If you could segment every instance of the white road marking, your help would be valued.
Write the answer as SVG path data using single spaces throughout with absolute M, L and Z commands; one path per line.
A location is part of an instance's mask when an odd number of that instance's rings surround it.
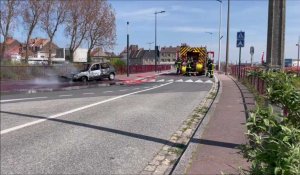
M 112 93 L 114 91 L 105 91 L 102 93 Z
M 194 82 L 198 83 L 202 83 L 204 82 L 200 79 Z
M 135 88 L 132 90 L 139 90 L 141 88 Z
M 64 95 L 59 95 L 59 97 L 69 97 L 74 95 L 68 94 Z
M 173 81 L 175 80 L 171 79 L 166 82 L 175 82 Z
M 64 112 L 53 115 L 45 118 L 46 119 L 41 119 L 31 122 L 27 123 L 17 126 L 3 130 L 1 130 L 1 135 L 4 134 L 14 131 L 30 126 L 47 121 L 47 120 L 56 118 L 69 114 L 76 112 L 93 107 L 101 104 L 116 100 L 122 98 L 132 95 L 148 91 L 171 84 L 172 83 L 166 83 L 159 86 L 147 89 L 134 92 L 115 97 L 102 101 L 94 103 L 77 108 Z
M 192 82 L 194 81 L 190 79 L 186 81 L 184 82 Z
M 181 78 L 180 80 L 176 80 L 175 82 L 183 82 L 183 80 Z
M 82 93 L 85 95 L 91 95 L 96 93 Z
M 152 79 L 147 82 L 155 82 L 155 79 Z
M 4 100 L 0 100 L 1 104 L 2 102 L 6 102 L 19 101 L 26 100 L 39 99 L 44 99 L 49 97 L 35 97 L 33 98 L 27 98 L 13 99 Z
M 206 80 L 208 81 L 205 81 L 205 83 L 214 83 L 210 80 Z
M 164 82 L 166 80 L 162 79 L 160 80 L 156 81 L 158 82 Z
M 128 91 L 128 89 L 124 89 L 122 90 L 118 90 L 122 92 L 124 91 Z

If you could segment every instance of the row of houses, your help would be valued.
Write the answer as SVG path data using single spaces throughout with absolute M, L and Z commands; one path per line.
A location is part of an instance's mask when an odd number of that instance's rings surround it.
M 65 48 L 60 48 L 54 43 L 50 43 L 50 39 L 38 38 L 34 38 L 29 40 L 28 53 L 28 57 L 29 63 L 47 63 L 49 56 L 49 49 L 51 45 L 51 58 L 53 62 L 61 62 L 70 61 L 70 56 L 69 58 L 70 52 Z M 26 44 L 18 41 L 18 40 L 11 37 L 8 37 L 6 41 L 5 40 L 6 46 L 5 52 L 2 59 L 12 61 L 20 61 L 25 58 Z M 104 61 L 102 62 L 108 61 L 107 59 L 117 56 L 112 52 L 105 52 L 100 48 L 95 48 L 91 53 L 92 58 L 96 61 Z M 75 52 L 73 62 L 87 62 L 87 49 L 83 48 L 78 48 Z M 0 48 L 1 48 L 3 43 L 0 43 Z M 0 54 L 2 50 L 0 49 Z
M 28 53 L 29 59 L 29 63 L 47 63 L 49 55 L 50 40 L 42 38 L 34 38 L 29 40 L 29 48 Z M 130 45 L 129 50 L 129 61 L 131 65 L 155 65 L 155 51 L 149 49 L 139 48 L 138 45 Z M 26 45 L 11 37 L 6 39 L 6 47 L 3 59 L 6 59 L 12 61 L 20 61 L 25 58 Z M 112 52 L 106 52 L 99 48 L 94 48 L 91 53 L 91 58 L 93 62 L 109 62 L 110 58 L 114 58 L 118 57 L 126 62 L 127 56 L 127 47 L 118 56 Z M 161 47 L 160 51 L 158 57 L 157 55 L 158 64 L 174 64 L 178 56 L 178 52 L 180 51 L 180 46 L 174 47 L 171 46 L 167 47 Z M 70 61 L 68 49 L 63 48 L 59 48 L 55 43 L 51 43 L 51 58 L 53 62 L 61 62 Z M 83 48 L 78 48 L 74 54 L 73 62 L 87 62 L 87 49 Z M 0 49 L 2 44 L 0 43 Z
M 139 48 L 138 45 L 130 45 L 128 51 L 129 49 L 129 60 L 131 65 L 154 65 L 155 63 L 155 50 L 146 49 L 142 48 Z M 178 56 L 178 54 L 180 50 L 180 46 L 174 47 L 170 46 L 168 47 L 161 47 L 160 52 L 159 50 L 159 55 L 157 55 L 157 63 L 160 64 L 175 64 L 175 62 Z M 124 60 L 128 59 L 127 58 L 127 48 L 126 48 L 121 52 L 120 57 Z

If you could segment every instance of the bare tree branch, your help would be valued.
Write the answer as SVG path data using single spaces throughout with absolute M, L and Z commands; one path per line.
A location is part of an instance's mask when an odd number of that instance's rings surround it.
M 94 2 L 94 5 L 92 11 L 91 9 L 92 16 L 91 20 L 88 26 L 88 36 L 86 40 L 88 44 L 88 53 L 87 55 L 89 62 L 91 58 L 91 52 L 93 48 L 97 46 L 103 48 L 101 49 L 107 48 L 111 48 L 115 43 L 116 34 L 115 33 L 115 14 L 110 4 L 106 1 L 98 1 Z
M 49 0 L 44 2 L 43 10 L 41 14 L 41 25 L 42 29 L 46 32 L 50 40 L 49 42 L 49 46 L 48 50 L 49 54 L 48 60 L 48 64 L 51 65 L 52 63 L 51 54 L 52 56 L 52 47 L 53 39 L 58 28 L 65 20 L 67 4 L 67 2 L 63 0 Z
M 0 52 L 0 59 L 4 58 L 4 55 L 6 47 L 6 41 L 9 35 L 12 31 L 12 25 L 16 20 L 18 14 L 17 11 L 19 3 L 17 0 L 3 0 L 5 1 L 0 1 L 0 34 L 3 38 L 3 44 L 1 45 Z
M 69 47 L 70 53 L 70 58 L 72 62 L 74 53 L 78 47 L 82 44 L 82 41 L 86 38 L 87 30 L 88 32 L 88 27 L 87 27 L 91 19 L 92 15 L 90 9 L 92 9 L 94 0 L 82 0 L 80 1 L 67 1 L 68 3 L 68 10 L 66 19 L 66 23 L 65 34 L 70 37 L 70 43 Z
M 22 5 L 23 9 L 22 14 L 23 22 L 25 29 L 28 33 L 27 34 L 26 46 L 25 61 L 27 64 L 28 60 L 29 41 L 30 40 L 32 33 L 34 29 L 39 21 L 42 11 L 42 9 L 43 1 L 39 0 L 29 0 L 25 1 L 22 1 Z

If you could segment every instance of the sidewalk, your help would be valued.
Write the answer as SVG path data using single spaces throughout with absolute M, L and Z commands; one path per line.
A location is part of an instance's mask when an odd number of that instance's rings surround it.
M 220 93 L 219 100 L 213 113 L 205 129 L 201 138 L 194 138 L 195 140 L 199 140 L 197 150 L 193 156 L 192 164 L 187 170 L 187 174 L 221 174 L 222 172 L 226 174 L 239 174 L 238 169 L 239 167 L 246 168 L 250 165 L 239 153 L 238 155 L 239 149 L 235 148 L 239 145 L 246 143 L 246 138 L 244 134 L 246 131 L 245 121 L 246 123 L 246 115 L 244 105 L 245 98 L 247 95 L 247 104 L 253 105 L 253 98 L 246 88 L 240 86 L 243 93 L 242 96 L 240 89 L 230 77 L 222 74 L 218 75 L 218 77 L 221 82 L 222 90 Z

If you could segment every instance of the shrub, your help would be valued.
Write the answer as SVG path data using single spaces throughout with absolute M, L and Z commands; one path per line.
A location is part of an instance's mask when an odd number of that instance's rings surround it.
M 284 73 L 278 72 L 250 72 L 248 76 L 258 76 L 265 81 L 267 88 L 266 97 L 269 102 L 274 105 L 277 105 L 283 108 L 287 113 L 283 115 L 274 112 L 272 106 L 264 107 L 258 107 L 255 112 L 251 113 L 247 121 L 247 130 L 248 128 L 247 136 L 249 139 L 249 144 L 243 145 L 241 148 L 244 157 L 251 161 L 252 165 L 248 173 L 253 174 L 300 174 L 300 97 L 299 91 L 297 91 L 293 84 L 293 77 Z

